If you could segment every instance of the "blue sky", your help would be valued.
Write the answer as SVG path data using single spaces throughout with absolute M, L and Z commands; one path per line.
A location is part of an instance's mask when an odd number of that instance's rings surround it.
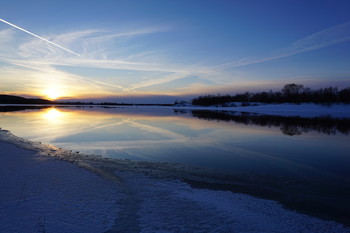
M 12 0 L 3 2 L 0 11 L 0 18 L 52 42 L 50 43 L 0 21 L 0 92 L 4 93 L 44 97 L 53 99 L 65 97 L 74 98 L 125 96 L 165 95 L 180 96 L 215 93 L 235 93 L 245 91 L 280 89 L 284 84 L 295 82 L 314 88 L 329 86 L 350 87 L 350 1 L 294 1 L 283 0 L 277 1 L 260 1 L 256 0 L 236 1 L 180 1 L 161 0 L 127 1 L 110 0 L 92 1 L 69 1 L 65 0 L 35 1 Z

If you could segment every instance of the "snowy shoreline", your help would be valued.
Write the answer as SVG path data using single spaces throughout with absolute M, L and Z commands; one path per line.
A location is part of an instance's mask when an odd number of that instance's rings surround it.
M 275 231 L 298 232 L 308 229 L 308 232 L 350 232 L 350 229 L 334 222 L 322 220 L 285 209 L 277 202 L 253 197 L 248 195 L 225 191 L 194 188 L 180 180 L 188 180 L 193 183 L 201 184 L 210 183 L 215 184 L 216 180 L 225 178 L 230 182 L 229 175 L 208 169 L 188 167 L 180 164 L 137 162 L 126 160 L 115 160 L 77 153 L 17 137 L 5 130 L 0 130 L 1 165 L 0 188 L 6 191 L 1 193 L 0 232 L 23 232 L 23 230 L 33 232 L 45 228 L 47 232 L 148 232 L 206 232 L 210 231 L 221 232 L 271 232 Z M 251 181 L 250 186 L 262 178 L 233 175 L 236 184 Z
M 350 118 L 350 104 L 337 104 L 325 105 L 309 103 L 295 104 L 274 104 L 252 103 L 244 107 L 244 103 L 231 103 L 236 106 L 220 107 L 221 106 L 215 107 L 213 106 L 209 107 L 191 106 L 193 105 L 185 106 L 181 107 L 181 106 L 176 107 L 177 109 L 192 110 L 202 110 L 235 112 L 254 113 L 258 114 L 278 116 L 287 117 L 303 117 L 310 118 L 321 117 L 344 118 Z
M 23 140 L 12 136 L 6 132 L 2 131 L 0 139 L 0 190 L 0 232 L 105 232 L 113 226 L 118 209 L 114 196 L 118 195 L 112 181 L 100 177 L 71 163 L 60 161 L 52 157 L 45 157 L 39 154 L 55 150 L 49 146 L 44 146 L 27 143 Z M 100 192 L 95 192 L 97 188 Z

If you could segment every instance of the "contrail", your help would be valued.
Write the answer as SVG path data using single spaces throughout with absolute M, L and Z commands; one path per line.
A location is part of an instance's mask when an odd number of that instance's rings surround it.
M 51 44 L 64 50 L 73 54 L 78 55 L 76 56 L 81 56 L 81 55 L 72 51 L 57 44 L 42 37 L 26 30 L 7 21 L 0 18 L 0 22 L 1 21 L 15 28 L 25 32 L 29 34 L 46 42 Z

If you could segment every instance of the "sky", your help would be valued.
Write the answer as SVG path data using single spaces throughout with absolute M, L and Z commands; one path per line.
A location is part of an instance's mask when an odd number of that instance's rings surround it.
M 247 91 L 280 90 L 286 83 L 299 83 L 312 88 L 335 86 L 341 88 L 350 86 L 350 1 L 330 0 L 268 0 L 264 1 L 256 0 L 211 0 L 99 0 L 70 1 L 66 0 L 7 0 L 0 3 L 0 93 L 54 99 L 94 99 L 123 100 L 129 98 L 149 99 L 153 101 L 168 100 L 170 95 L 177 98 L 207 94 L 233 94 Z

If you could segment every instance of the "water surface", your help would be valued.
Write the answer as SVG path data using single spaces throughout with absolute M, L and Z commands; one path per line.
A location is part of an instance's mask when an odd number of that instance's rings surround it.
M 9 130 L 20 137 L 52 144 L 66 149 L 113 158 L 163 162 L 174 162 L 240 172 L 286 176 L 305 179 L 321 179 L 339 182 L 350 179 L 350 149 L 349 120 L 339 119 L 317 119 L 287 118 L 253 115 L 238 113 L 174 110 L 170 108 L 150 107 L 146 108 L 138 107 L 115 107 L 111 108 L 99 107 L 51 107 L 17 111 L 3 108 L 0 117 L 1 127 Z

